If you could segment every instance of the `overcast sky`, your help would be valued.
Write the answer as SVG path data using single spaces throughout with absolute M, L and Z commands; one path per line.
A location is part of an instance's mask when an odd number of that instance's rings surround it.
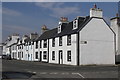
M 118 11 L 118 3 L 116 2 L 65 2 L 51 2 L 47 3 L 43 2 L 3 2 L 2 5 L 2 16 L 3 40 L 4 41 L 7 37 L 8 36 L 14 33 L 19 33 L 21 35 L 25 34 L 29 34 L 33 32 L 38 32 L 40 34 L 42 24 L 43 25 L 45 25 L 50 29 L 57 27 L 59 20 L 59 18 L 63 16 L 64 17 L 68 17 L 69 21 L 71 21 L 78 16 L 88 16 L 90 8 L 92 8 L 94 4 L 97 4 L 98 8 L 101 8 L 103 11 L 104 17 L 108 23 L 110 23 L 109 20 L 111 17 L 115 17 L 115 16 Z

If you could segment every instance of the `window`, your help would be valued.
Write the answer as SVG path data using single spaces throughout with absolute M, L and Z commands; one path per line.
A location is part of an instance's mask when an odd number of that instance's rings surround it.
M 12 56 L 14 59 L 14 53 L 13 51 Z
M 62 23 L 59 23 L 58 28 L 58 33 L 62 32 L 61 31 L 61 27 Z
M 44 40 L 44 46 L 42 47 L 47 48 L 47 40 Z
M 23 57 L 23 51 L 22 53 L 22 59 Z
M 40 41 L 40 48 L 42 48 L 42 41 Z
M 78 25 L 78 20 L 74 20 L 73 23 L 73 29 L 77 29 Z
M 59 37 L 59 46 L 62 46 L 62 37 Z
M 58 29 L 58 33 L 62 32 L 61 31 L 61 27 L 59 25 Z
M 71 35 L 68 35 L 67 38 L 67 45 L 71 45 Z
M 32 45 L 34 45 L 34 42 L 32 42 Z
M 38 58 L 38 52 L 36 52 L 35 57 L 37 60 Z
M 43 59 L 47 59 L 47 51 L 44 51 L 43 54 Z
M 22 41 L 19 42 L 22 43 Z
M 53 38 L 52 41 L 52 47 L 55 47 L 55 38 Z
M 52 51 L 52 60 L 55 60 L 55 51 Z
M 67 61 L 71 61 L 71 51 L 67 51 Z
M 36 41 L 36 50 L 38 47 L 38 41 Z
M 31 42 L 29 42 L 29 45 L 31 45 Z
M 21 49 L 21 45 L 20 44 L 19 49 Z
M 28 42 L 27 41 L 26 46 L 28 46 Z
M 19 51 L 19 47 L 18 45 L 18 49 Z

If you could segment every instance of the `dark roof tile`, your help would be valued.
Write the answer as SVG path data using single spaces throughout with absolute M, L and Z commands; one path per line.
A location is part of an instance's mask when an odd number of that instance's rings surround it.
M 78 22 L 79 20 L 78 24 L 79 22 L 78 27 L 78 28 L 74 30 L 73 29 L 73 21 L 72 21 L 68 23 L 63 23 L 62 25 L 63 29 L 62 29 L 61 33 L 57 33 L 57 28 L 55 28 L 51 30 L 45 32 L 36 40 L 42 40 L 51 38 L 56 37 L 67 35 L 71 34 L 76 33 L 84 27 L 84 23 L 85 24 L 90 21 L 91 18 L 88 16 L 86 17 L 78 17 Z

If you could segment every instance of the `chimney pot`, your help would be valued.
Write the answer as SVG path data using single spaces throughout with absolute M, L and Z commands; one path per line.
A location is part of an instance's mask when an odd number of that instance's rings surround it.
M 46 25 L 43 25 L 41 30 L 41 34 L 48 30 L 49 30 Z
M 95 10 L 97 7 L 97 5 L 95 3 L 94 6 Z
M 68 22 L 68 18 L 66 17 L 61 17 L 60 20 L 62 22 Z

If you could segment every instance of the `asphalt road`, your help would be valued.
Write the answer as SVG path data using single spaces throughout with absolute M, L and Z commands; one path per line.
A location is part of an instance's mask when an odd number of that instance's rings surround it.
M 118 68 L 119 70 L 118 66 L 72 66 L 64 65 L 52 64 L 37 62 L 20 61 L 14 60 L 2 60 L 2 68 L 3 72 L 2 70 L 3 75 L 2 75 L 4 79 L 23 79 L 27 80 L 28 78 L 28 80 L 33 79 L 31 80 L 35 80 L 39 79 L 38 80 L 45 78 L 53 78 L 51 79 L 56 78 L 56 79 L 59 78 L 65 78 L 63 79 L 72 78 L 81 79 L 92 78 L 96 79 L 103 78 L 107 78 L 105 79 L 109 78 L 109 80 L 112 79 L 110 80 L 118 79 Z

